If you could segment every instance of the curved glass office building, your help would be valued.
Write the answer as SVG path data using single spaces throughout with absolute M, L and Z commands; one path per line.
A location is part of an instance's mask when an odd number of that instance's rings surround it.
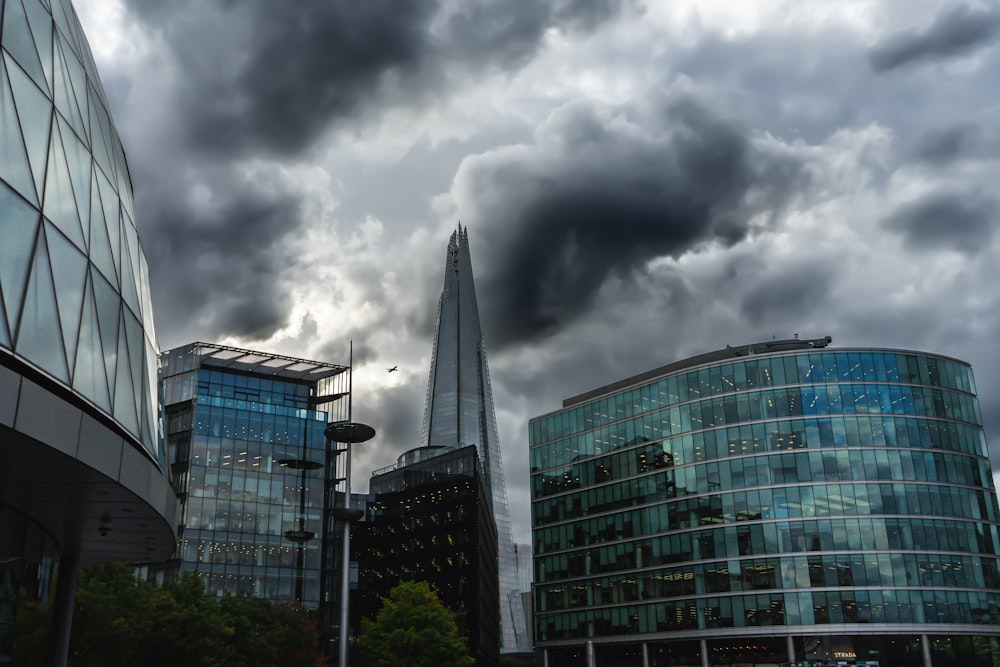
M 562 409 L 530 422 L 536 644 L 548 665 L 845 665 L 1000 665 L 1000 527 L 996 499 L 971 367 L 960 361 L 932 354 L 880 349 L 829 350 L 828 339 L 767 342 L 700 355 L 566 400 Z
M 91 53 L 69 0 L 0 0 L 0 439 L 3 449 L 0 483 L 0 664 L 8 648 L 13 609 L 26 603 L 25 594 L 45 601 L 58 558 L 61 592 L 56 595 L 56 652 L 69 621 L 59 615 L 72 609 L 72 582 L 77 566 L 108 560 L 158 560 L 169 556 L 173 545 L 174 498 L 162 470 L 163 457 L 157 441 L 156 352 L 146 266 L 134 221 L 130 175 Z

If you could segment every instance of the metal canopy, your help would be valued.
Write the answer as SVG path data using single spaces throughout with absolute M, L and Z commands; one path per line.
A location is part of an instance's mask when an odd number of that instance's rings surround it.
M 254 373 L 270 375 L 293 379 L 314 381 L 338 375 L 350 367 L 301 359 L 222 345 L 198 342 L 192 345 L 192 352 L 199 357 L 203 365 Z

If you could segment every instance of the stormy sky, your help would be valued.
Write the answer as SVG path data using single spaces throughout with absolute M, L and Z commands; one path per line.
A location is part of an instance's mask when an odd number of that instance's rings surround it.
M 996 469 L 1000 469 L 1000 190 L 1000 3 L 926 0 L 818 0 L 814 1 L 644 0 L 301 0 L 290 4 L 263 0 L 76 0 L 130 161 L 140 231 L 149 262 L 160 349 L 202 339 L 342 364 L 355 341 L 355 417 L 376 426 L 378 438 L 355 457 L 356 481 L 416 444 L 420 429 L 434 320 L 448 236 L 459 221 L 468 226 L 498 415 L 516 541 L 528 542 L 527 419 L 558 408 L 563 398 L 694 353 L 776 337 L 831 335 L 835 346 L 881 346 L 933 351 L 970 361 L 976 372 Z

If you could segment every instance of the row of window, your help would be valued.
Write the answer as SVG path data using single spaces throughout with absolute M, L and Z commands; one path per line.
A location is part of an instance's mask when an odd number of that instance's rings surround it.
M 820 481 L 926 480 L 993 488 L 992 474 L 987 459 L 970 455 L 918 449 L 859 448 L 853 446 L 819 451 L 801 450 L 789 453 L 770 452 L 675 468 L 668 474 L 677 487 L 677 495 L 687 495 L 718 490 Z M 532 497 L 536 499 L 643 475 L 673 467 L 673 454 L 665 450 L 666 443 L 654 443 L 531 476 Z M 794 432 L 792 436 L 797 442 L 805 439 Z
M 934 389 L 894 385 L 864 385 L 869 389 L 861 398 L 886 395 L 894 404 L 890 411 L 862 411 L 848 398 L 851 409 L 812 413 L 818 415 L 831 415 L 825 419 L 807 418 L 803 424 L 829 424 L 828 431 L 820 432 L 816 425 L 815 437 L 804 443 L 774 439 L 768 424 L 754 433 L 752 421 L 809 416 L 801 407 L 805 388 L 789 388 L 726 396 L 662 410 L 532 447 L 530 451 L 530 464 L 533 471 L 543 470 L 622 449 L 643 442 L 653 441 L 727 425 L 750 429 L 746 435 L 732 429 L 717 431 L 702 437 L 701 448 L 693 449 L 686 461 L 809 446 L 831 446 L 845 444 L 857 435 L 863 445 L 883 441 L 885 446 L 919 446 L 968 450 L 977 447 L 977 439 L 970 431 L 936 422 L 925 427 L 926 433 L 910 432 L 906 421 L 886 421 L 886 417 L 865 417 L 865 415 L 908 415 L 955 420 L 977 425 L 981 424 L 978 403 L 973 396 Z
M 296 471 L 301 472 L 301 467 L 296 467 L 298 461 L 308 461 L 312 463 L 307 471 L 311 475 L 325 464 L 325 451 L 321 448 L 303 448 L 299 445 L 276 445 L 266 442 L 251 440 L 196 435 L 191 440 L 189 449 L 184 459 L 194 466 L 202 466 L 223 473 L 233 470 L 245 471 L 245 474 L 272 474 Z M 174 442 L 180 443 L 180 439 L 175 437 Z M 181 460 L 179 451 L 177 460 Z
M 828 519 L 796 521 L 780 521 L 697 530 L 630 540 L 555 554 L 535 555 L 535 582 L 540 585 L 548 582 L 705 559 L 721 559 L 780 553 L 789 554 L 834 551 L 869 551 L 878 550 L 943 551 L 993 555 L 1000 555 L 1000 532 L 997 525 L 974 521 L 935 520 L 923 518 L 888 517 L 884 518 Z
M 704 526 L 714 526 L 760 520 L 777 519 L 784 525 L 784 520 L 823 516 L 855 514 L 861 519 L 844 518 L 858 529 L 852 531 L 862 544 L 867 543 L 865 530 L 885 524 L 871 524 L 873 514 L 905 514 L 912 501 L 916 508 L 932 504 L 938 514 L 946 511 L 978 521 L 991 518 L 995 510 L 989 494 L 955 487 L 912 486 L 903 484 L 831 484 L 770 489 L 734 494 L 721 494 L 672 502 L 662 502 L 637 509 L 538 528 L 533 531 L 535 555 L 615 541 Z M 788 552 L 807 550 L 799 538 L 793 536 L 787 545 L 771 544 Z M 792 535 L 796 535 L 800 521 L 787 522 Z M 762 525 L 772 527 L 761 530 L 775 531 L 773 521 Z M 963 500 L 975 504 L 962 505 Z
M 581 406 L 531 421 L 529 425 L 529 437 L 532 445 L 544 443 L 572 433 L 577 433 L 660 408 L 710 396 L 765 387 L 799 384 L 855 382 L 906 383 L 948 388 L 975 394 L 975 388 L 970 367 L 962 363 L 938 358 L 886 352 L 816 352 L 777 356 L 753 357 L 740 361 L 708 367 L 664 378 L 631 390 L 597 400 Z
M 251 403 L 241 407 L 223 407 L 221 399 L 199 396 L 193 425 L 196 435 L 266 442 L 278 445 L 306 445 L 312 448 L 321 448 L 325 446 L 326 413 L 276 406 L 259 405 L 260 410 L 253 410 Z M 169 423 L 167 428 L 178 428 Z
M 293 569 L 285 569 L 272 571 L 228 572 L 206 571 L 202 568 L 193 568 L 188 564 L 182 564 L 181 569 L 186 572 L 194 572 L 204 581 L 206 594 L 219 596 L 242 594 L 277 601 L 297 601 L 299 589 L 299 580 L 301 580 L 301 604 L 303 608 L 314 609 L 319 605 L 319 571 L 314 569 L 301 572 Z
M 727 637 L 722 634 L 707 639 L 708 661 L 710 665 L 764 665 L 787 664 L 792 655 L 817 666 L 844 664 L 881 665 L 896 667 L 918 667 L 923 664 L 922 636 L 897 634 L 887 632 L 878 634 Z M 646 641 L 636 640 L 627 643 L 595 644 L 593 648 L 597 665 L 610 666 L 641 665 L 645 653 L 650 664 L 677 667 L 702 667 L 702 643 L 696 639 L 685 640 L 672 638 L 668 641 Z M 931 655 L 931 663 L 936 667 L 995 667 L 993 656 L 1000 653 L 1000 638 L 986 634 L 988 628 L 981 635 L 930 635 L 927 639 Z M 578 643 L 575 647 L 546 647 L 546 661 L 549 667 L 577 667 L 586 663 L 587 647 Z
M 279 405 L 290 404 L 294 401 L 296 407 L 307 408 L 311 384 L 258 376 L 218 371 L 208 368 L 203 368 L 198 371 L 199 395 L 219 396 L 226 398 L 239 398 L 243 395 L 253 397 L 245 400 L 259 400 Z
M 219 531 L 231 531 L 247 534 L 272 535 L 284 535 L 286 531 L 304 529 L 318 533 L 320 523 L 319 510 L 309 510 L 316 505 L 308 505 L 304 511 L 297 505 L 270 505 L 251 503 L 229 502 L 207 498 L 190 497 L 186 502 L 183 510 L 182 523 L 186 528 Z
M 536 615 L 536 640 L 545 641 L 731 627 L 873 623 L 926 623 L 995 625 L 1000 622 L 1000 594 L 974 591 L 948 590 L 886 590 L 820 591 L 717 597 L 667 604 L 661 602 Z
M 546 499 L 532 504 L 533 524 L 538 529 L 555 522 L 669 500 L 669 529 L 773 518 L 883 514 L 903 514 L 972 518 L 997 521 L 996 508 L 992 490 L 925 483 L 908 484 L 868 481 L 864 484 L 815 484 L 720 492 L 685 498 L 691 490 L 678 486 L 673 470 L 670 470 Z M 826 478 L 837 480 L 839 468 L 830 470 Z
M 649 570 L 568 583 L 564 582 L 538 586 L 535 592 L 536 609 L 540 612 L 716 593 L 804 588 L 923 586 L 955 588 L 1000 589 L 1000 574 L 997 558 L 946 554 L 885 553 L 837 554 L 775 558 L 749 558 Z
M 321 506 L 323 493 L 323 482 L 319 471 L 302 471 L 278 465 L 273 472 L 252 472 L 232 474 L 228 467 L 219 469 L 191 465 L 189 475 L 188 498 L 200 497 L 265 505 L 269 506 L 298 506 L 304 500 L 307 507 Z
M 315 540 L 305 543 L 293 543 L 286 540 L 265 542 L 249 542 L 244 540 L 244 536 L 235 536 L 223 534 L 204 536 L 197 532 L 193 532 L 183 540 L 181 547 L 181 559 L 207 570 L 209 565 L 216 566 L 210 569 L 220 572 L 240 572 L 239 567 L 230 567 L 226 568 L 217 566 L 242 566 L 244 574 L 250 571 L 261 574 L 273 568 L 297 568 L 299 556 L 304 555 L 304 567 L 315 568 L 319 567 L 320 551 L 319 541 Z

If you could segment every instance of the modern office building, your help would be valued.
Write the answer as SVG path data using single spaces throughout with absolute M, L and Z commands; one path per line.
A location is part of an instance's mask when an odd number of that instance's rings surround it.
M 323 602 L 334 603 L 337 535 L 331 513 L 337 498 L 332 486 L 338 481 L 336 454 L 323 433 L 329 422 L 347 419 L 350 367 L 204 343 L 195 343 L 161 353 L 160 369 L 166 445 L 172 479 L 180 500 L 180 522 L 173 570 L 202 576 L 208 594 L 242 593 L 316 610 Z
M 531 420 L 529 429 L 535 575 L 535 643 L 547 665 L 746 665 L 777 664 L 977 667 L 1000 664 L 1000 523 L 972 369 L 964 362 L 934 354 L 882 349 L 829 349 L 827 339 L 766 342 L 700 355 L 567 399 L 560 410 Z
M 418 448 L 400 456 L 396 465 L 372 474 L 366 520 L 356 524 L 352 544 L 359 566 L 358 602 L 353 609 L 354 626 L 358 627 L 362 617 L 374 618 L 391 589 L 403 581 L 425 581 L 435 589 L 445 606 L 457 614 L 469 641 L 470 652 L 479 667 L 495 667 L 499 660 L 499 596 L 497 566 L 497 534 L 491 501 L 476 448 L 472 445 L 462 448 Z
M 427 447 L 459 447 L 476 444 L 481 459 L 487 488 L 490 492 L 498 534 L 502 653 L 531 651 L 518 584 L 517 566 L 510 524 L 510 516 L 484 338 L 481 330 L 470 255 L 467 230 L 460 226 L 451 236 L 446 255 L 443 290 L 439 302 L 426 403 L 420 445 Z
M 72 5 L 66 0 L 9 0 L 0 3 L 0 441 L 3 451 L 0 484 L 0 665 L 9 660 L 14 609 L 35 599 L 54 606 L 53 665 L 65 662 L 77 568 L 109 560 L 145 561 L 165 558 L 173 547 L 175 500 L 163 472 L 156 426 L 156 350 L 146 263 L 136 230 L 129 171 L 90 50 Z M 58 576 L 58 590 L 51 592 L 50 583 Z

